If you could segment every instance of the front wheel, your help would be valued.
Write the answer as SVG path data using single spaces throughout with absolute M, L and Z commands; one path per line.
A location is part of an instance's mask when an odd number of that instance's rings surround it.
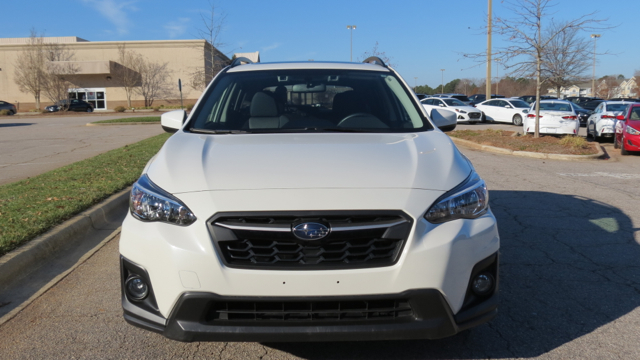
M 86 110 L 86 112 L 91 113 L 89 112 L 93 112 L 93 109 L 90 107 L 89 106 Z
M 621 151 L 621 155 L 629 155 L 629 151 L 626 150 L 624 144 L 624 138 L 622 138 L 622 143 L 620 145 Z
M 512 120 L 513 124 L 513 125 L 520 126 L 522 126 L 523 122 L 521 115 L 517 114 L 515 115 L 514 116 Z

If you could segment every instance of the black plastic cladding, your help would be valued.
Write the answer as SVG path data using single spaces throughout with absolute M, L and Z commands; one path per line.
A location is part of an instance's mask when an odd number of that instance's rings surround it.
M 122 256 L 120 256 L 121 282 L 121 288 L 122 296 L 126 296 L 129 301 L 139 307 L 155 315 L 162 316 L 157 305 L 152 286 L 149 276 L 144 268 L 131 262 Z M 136 300 L 132 298 L 126 293 L 125 282 L 131 275 L 138 275 L 146 282 L 149 288 L 147 296 L 141 300 Z
M 396 264 L 404 248 L 413 224 L 413 219 L 404 212 L 397 210 L 379 210 L 375 211 L 296 211 L 274 212 L 240 212 L 218 213 L 206 221 L 217 253 L 224 265 L 232 268 L 255 269 L 284 270 L 318 270 L 341 269 L 356 269 L 391 266 Z M 396 242 L 394 253 L 389 256 L 389 261 L 368 261 L 353 263 L 320 262 L 316 264 L 308 264 L 294 263 L 286 265 L 281 263 L 269 264 L 246 264 L 230 261 L 227 251 L 222 249 L 221 242 L 226 240 L 239 242 L 246 239 L 238 238 L 233 231 L 214 224 L 217 220 L 227 218 L 245 218 L 252 217 L 256 218 L 279 217 L 311 218 L 334 217 L 351 217 L 349 216 L 396 217 L 404 221 L 403 225 L 387 228 L 396 233 L 388 240 Z M 321 241 L 305 242 L 312 246 L 317 246 L 321 244 L 328 246 L 332 240 L 331 235 Z M 290 233 L 279 233 L 290 238 L 286 241 L 300 241 L 297 243 L 306 243 L 300 240 L 291 240 L 294 236 Z M 340 241 L 345 239 L 335 239 Z

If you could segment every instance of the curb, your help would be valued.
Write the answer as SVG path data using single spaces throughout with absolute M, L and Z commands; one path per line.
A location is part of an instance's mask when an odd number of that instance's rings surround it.
M 0 257 L 0 288 L 14 280 L 23 277 L 39 267 L 42 262 L 53 255 L 63 247 L 67 245 L 81 240 L 86 233 L 93 228 L 99 228 L 108 223 L 108 218 L 112 217 L 116 210 L 128 202 L 130 186 L 89 209 L 82 212 L 71 219 L 55 227 L 18 248 Z
M 473 149 L 496 153 L 500 154 L 509 155 L 532 158 L 541 159 L 564 160 L 569 161 L 596 160 L 605 154 L 602 147 L 594 143 L 592 143 L 598 151 L 598 154 L 583 155 L 553 154 L 511 150 L 492 146 L 479 144 L 468 140 L 452 137 L 450 137 L 456 145 L 462 145 Z
M 152 122 L 124 122 L 104 123 L 86 123 L 86 126 L 102 126 L 121 125 L 157 125 L 161 123 L 160 121 L 154 122 L 156 121 Z

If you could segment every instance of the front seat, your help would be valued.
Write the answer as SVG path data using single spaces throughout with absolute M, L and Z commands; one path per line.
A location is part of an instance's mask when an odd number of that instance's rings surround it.
M 275 100 L 269 95 L 263 92 L 257 92 L 252 99 L 250 109 L 250 117 L 248 121 L 249 129 L 273 129 L 280 128 L 289 121 L 285 116 L 279 116 Z

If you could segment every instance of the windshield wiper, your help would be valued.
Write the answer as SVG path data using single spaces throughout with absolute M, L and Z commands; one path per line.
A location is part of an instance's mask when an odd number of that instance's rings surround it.
M 244 134 L 248 133 L 247 131 L 243 130 L 219 130 L 203 129 L 193 128 L 189 130 L 194 133 L 215 134 Z

